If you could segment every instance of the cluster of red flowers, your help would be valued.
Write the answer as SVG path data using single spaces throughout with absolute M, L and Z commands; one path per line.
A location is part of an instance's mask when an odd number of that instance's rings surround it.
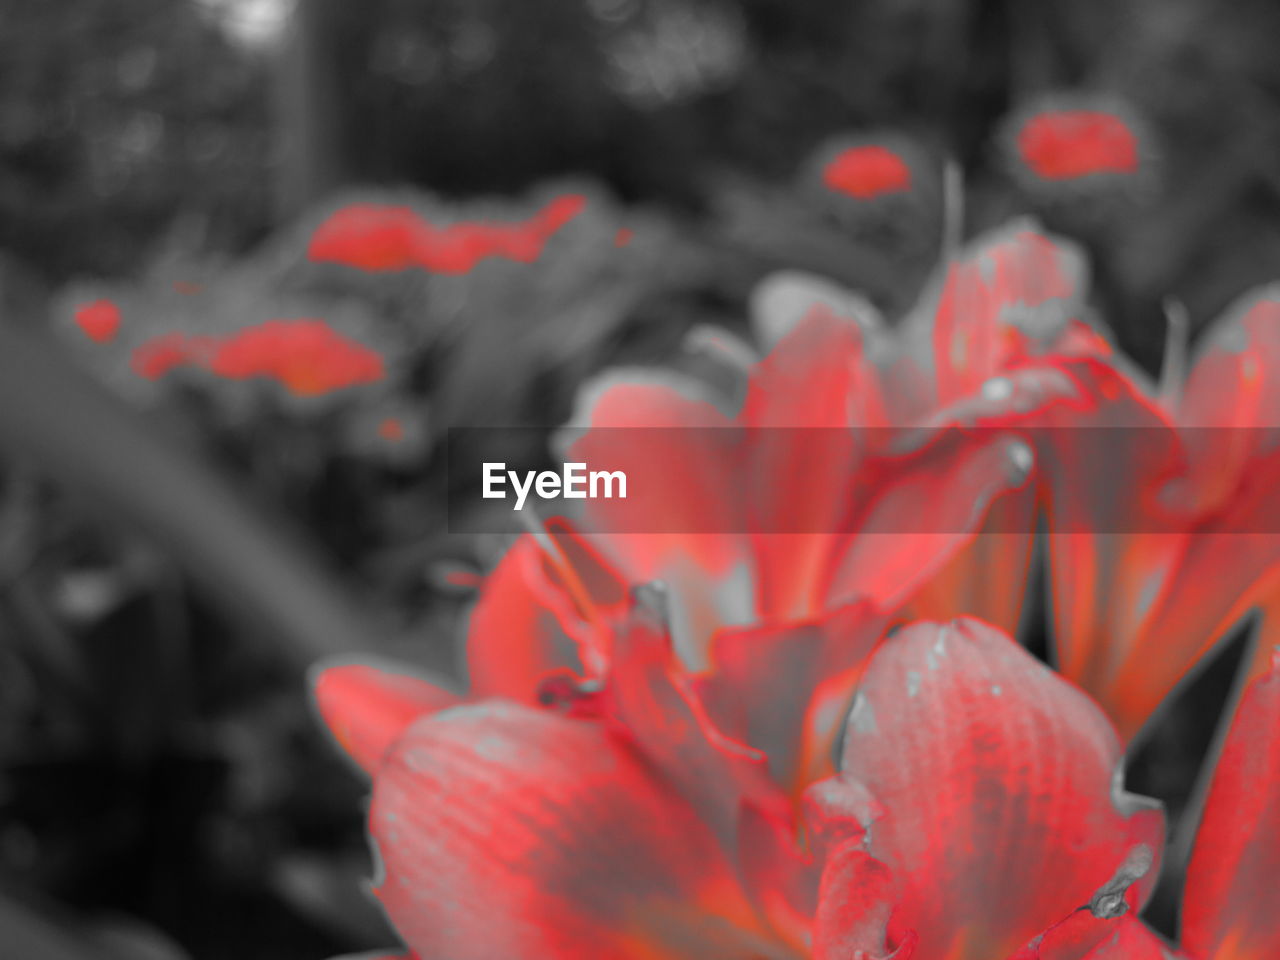
M 435 226 L 409 207 L 354 203 L 340 208 L 314 231 L 307 254 L 313 261 L 338 263 L 368 271 L 394 271 L 415 267 L 446 274 L 467 273 L 485 258 L 502 257 L 526 264 L 537 260 L 549 238 L 582 211 L 587 200 L 579 194 L 557 196 L 525 223 L 458 222 L 444 226 Z
M 298 396 L 313 396 L 381 379 L 385 369 L 380 354 L 336 332 L 324 321 L 313 319 L 274 319 L 222 338 L 171 332 L 147 341 L 136 348 L 131 361 L 138 375 L 154 380 L 181 366 L 197 365 L 220 377 L 238 381 L 262 376 L 273 379 Z
M 669 427 L 627 454 L 664 492 L 649 534 L 627 500 L 590 500 L 576 523 L 555 519 L 518 540 L 483 584 L 465 644 L 469 692 L 383 664 L 332 664 L 316 675 L 316 699 L 327 726 L 374 783 L 369 825 L 382 870 L 376 892 L 414 958 L 557 960 L 889 960 L 1268 960 L 1280 951 L 1280 660 L 1272 661 L 1274 618 L 1267 618 L 1203 808 L 1186 878 L 1179 943 L 1168 944 L 1138 917 L 1160 873 L 1166 824 L 1159 804 L 1124 790 L 1124 753 L 1170 695 L 1246 611 L 1280 600 L 1280 536 L 1265 532 L 1280 455 L 1280 290 L 1255 292 L 1219 320 L 1185 380 L 1151 384 L 1084 321 L 1085 267 L 1077 251 L 1021 222 L 977 241 L 949 266 L 902 324 L 890 328 L 865 303 L 793 277 L 759 300 L 765 355 L 723 333 L 723 363 L 740 379 L 739 404 L 675 373 L 612 374 L 587 387 L 568 442 L 581 460 L 611 427 Z M 1057 670 L 1036 661 L 1010 636 L 1020 619 L 1042 524 Z M 700 428 L 727 426 L 749 438 L 731 467 L 697 447 Z M 1142 442 L 1109 446 L 1101 463 L 1085 442 L 1118 427 L 1141 432 Z M 670 517 L 720 517 L 715 533 L 680 533 Z

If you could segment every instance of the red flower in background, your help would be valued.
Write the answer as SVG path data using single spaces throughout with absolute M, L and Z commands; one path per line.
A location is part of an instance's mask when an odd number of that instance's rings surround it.
M 320 319 L 271 320 L 243 330 L 219 342 L 208 361 L 208 367 L 215 375 L 238 380 L 260 377 L 271 377 L 299 396 L 311 396 L 381 379 L 384 374 L 383 359 L 378 353 L 339 334 Z
M 1040 457 L 1049 497 L 1049 552 L 1054 634 L 1059 668 L 1102 702 L 1126 738 L 1132 738 L 1173 690 L 1246 612 L 1257 605 L 1272 610 L 1280 597 L 1280 539 L 1276 535 L 1273 492 L 1280 477 L 1280 398 L 1275 385 L 1280 354 L 1280 297 L 1270 288 L 1243 297 L 1211 330 L 1184 386 L 1174 383 L 1164 397 L 1116 365 L 1084 360 L 1062 365 L 1075 381 L 1080 402 L 1051 410 Z M 1253 672 L 1264 670 L 1275 635 L 1276 616 L 1268 612 Z
M 910 166 L 899 155 L 886 147 L 877 144 L 845 148 L 828 162 L 823 170 L 823 181 L 829 189 L 847 194 L 858 199 L 869 199 L 886 194 L 905 192 L 910 189 L 912 181 Z
M 1107 95 L 1078 91 L 1055 92 L 1017 109 L 1003 124 L 999 140 L 1010 171 L 1032 203 L 1051 206 L 1059 223 L 1074 223 L 1088 230 L 1087 224 L 1113 223 L 1134 212 L 1134 205 L 1151 198 L 1160 168 L 1158 142 L 1152 127 L 1135 104 Z
M 183 365 L 197 365 L 220 377 L 235 380 L 263 377 L 273 379 L 297 396 L 314 396 L 381 379 L 385 373 L 382 355 L 336 332 L 324 321 L 312 319 L 269 320 L 222 338 L 169 333 L 145 342 L 133 351 L 133 367 L 139 375 L 154 380 Z
M 108 342 L 116 336 L 121 322 L 120 310 L 115 303 L 107 299 L 100 299 L 80 306 L 75 312 L 74 320 L 87 337 L 98 343 Z
M 1098 174 L 1133 174 L 1139 167 L 1139 138 L 1122 117 L 1108 112 L 1076 109 L 1072 110 L 1048 110 L 1031 115 L 1022 124 L 1017 134 L 1017 147 L 1022 159 L 1038 176 L 1048 180 L 1066 180 Z
M 334 262 L 370 271 L 391 271 L 417 267 L 441 273 L 467 273 L 485 258 L 502 257 L 524 263 L 536 261 L 550 236 L 580 213 L 586 202 L 585 197 L 572 193 L 553 199 L 525 223 L 457 222 L 446 226 L 435 226 L 409 207 L 372 204 L 353 204 L 339 209 L 315 230 L 307 254 L 313 261 Z

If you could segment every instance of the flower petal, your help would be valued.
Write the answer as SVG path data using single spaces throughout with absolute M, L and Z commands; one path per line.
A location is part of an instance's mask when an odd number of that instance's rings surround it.
M 1094 361 L 1078 361 L 1065 366 L 1095 404 L 1052 413 L 1038 454 L 1043 475 L 1048 478 L 1050 579 L 1058 669 L 1090 692 L 1111 715 L 1125 740 L 1132 740 L 1164 700 L 1250 607 L 1271 597 L 1280 581 L 1280 542 L 1276 537 L 1272 491 L 1280 480 L 1280 452 L 1254 457 L 1226 503 L 1207 513 L 1198 502 L 1195 471 L 1188 472 L 1188 457 L 1205 454 L 1187 446 L 1166 415 L 1121 372 Z
M 891 950 L 889 929 L 893 913 L 895 882 L 890 868 L 866 853 L 857 841 L 843 843 L 828 859 L 823 872 L 814 929 L 813 960 L 848 960 L 853 957 L 868 960 L 909 960 L 914 956 L 918 938 L 914 932 L 906 933 Z
M 1155 802 L 1142 802 L 1118 788 L 1122 748 L 1106 716 L 1081 692 L 1036 661 L 1002 633 L 976 620 L 958 620 L 948 625 L 916 624 L 885 641 L 868 666 L 846 728 L 840 782 L 868 791 L 885 810 L 869 832 L 869 853 L 889 864 L 901 880 L 899 921 L 920 935 L 919 960 L 984 960 L 1008 954 L 1091 898 L 1141 844 L 1156 852 L 1162 846 L 1163 818 Z M 1148 894 L 1156 872 L 1151 870 L 1131 894 L 1138 902 Z
M 635 531 L 657 525 L 666 530 L 736 531 L 741 528 L 741 508 L 734 494 L 735 462 L 731 420 L 691 387 L 682 388 L 677 381 L 629 372 L 615 372 L 608 379 L 590 387 L 588 400 L 580 401 L 585 429 L 566 443 L 573 459 L 624 471 L 647 496 L 643 498 L 587 500 L 588 527 L 606 532 Z M 640 535 L 612 538 L 622 566 L 636 583 L 661 577 L 672 554 L 697 549 L 698 563 L 713 574 L 723 573 L 742 555 L 732 536 L 716 533 L 701 535 Z M 661 508 L 661 518 L 634 515 L 637 502 L 645 509 Z M 708 442 L 724 431 L 726 447 Z
M 906 601 L 974 537 L 994 499 L 1026 483 L 1031 456 L 1026 444 L 1013 435 L 997 435 L 984 431 L 972 436 L 959 428 L 945 428 L 919 450 L 902 457 L 873 461 L 861 472 L 860 487 L 848 494 L 857 511 L 843 529 L 853 531 L 836 555 L 827 589 L 827 603 L 846 602 L 857 597 L 868 597 L 884 610 L 894 610 Z
M 563 624 L 574 620 L 572 603 L 561 586 L 547 577 L 545 552 L 532 535 L 519 537 L 484 582 L 468 626 L 466 642 L 466 658 L 472 694 L 478 696 L 503 696 L 527 703 L 535 703 L 540 685 L 547 674 L 564 668 L 580 673 L 583 669 L 578 647 Z
M 350 757 L 368 774 L 375 774 L 385 754 L 395 740 L 419 717 L 456 705 L 462 699 L 442 683 L 412 674 L 392 665 L 376 666 L 371 663 L 335 663 L 330 665 L 321 664 L 313 673 L 312 689 L 318 711 L 328 729 Z
M 732 421 L 688 383 L 631 371 L 617 371 L 585 391 L 577 428 L 562 440 L 570 459 L 590 464 L 593 469 L 623 470 L 632 489 L 645 492 L 642 497 L 588 500 L 585 504 L 586 526 L 601 535 L 600 543 L 630 582 L 643 583 L 660 580 L 673 585 L 672 606 L 677 622 L 676 638 L 682 657 L 693 666 L 704 665 L 709 637 L 721 624 L 746 622 L 751 616 L 750 547 L 740 492 L 741 438 Z
M 618 630 L 610 675 L 603 699 L 609 714 L 714 829 L 726 847 L 731 847 L 736 837 L 741 809 L 745 804 L 786 816 L 781 791 L 767 779 L 764 755 L 730 738 L 714 725 L 694 689 L 692 679 L 675 656 L 668 629 L 665 590 L 654 584 L 637 589 L 633 609 L 627 623 Z
M 1085 908 L 1080 908 L 1013 956 L 1009 960 L 1174 960 L 1174 952 L 1141 921 L 1128 914 L 1118 918 L 1098 918 Z
M 1153 865 L 1153 854 L 1149 847 L 1141 846 L 1135 848 L 1110 881 L 1097 890 L 1091 900 L 1045 931 L 1012 956 L 1010 960 L 1116 960 L 1167 960 L 1168 956 L 1160 939 L 1134 917 L 1126 897 L 1129 887 L 1148 873 Z
M 1143 626 L 1162 587 L 1175 571 L 1185 548 L 1189 516 L 1164 507 L 1158 498 L 1168 482 L 1179 475 L 1186 461 L 1177 433 L 1167 416 L 1123 373 L 1101 362 L 1083 360 L 1064 365 L 1064 369 L 1078 384 L 1082 401 L 1046 409 L 1037 454 L 1048 500 L 1048 547 L 1055 650 L 1058 669 L 1093 695 L 1113 718 L 1126 741 L 1134 736 L 1156 705 L 1148 697 L 1130 698 L 1127 681 L 1117 678 L 1126 671 L 1158 670 L 1169 660 L 1168 637 L 1154 638 Z M 1189 665 L 1178 659 L 1179 676 Z M 1159 651 L 1153 654 L 1150 644 L 1159 642 Z
M 375 783 L 369 823 L 386 875 L 376 892 L 407 945 L 422 956 L 467 960 L 518 957 L 533 960 L 589 960 L 605 956 L 622 960 L 748 956 L 779 958 L 795 956 L 764 938 L 712 832 L 625 741 L 597 724 L 499 700 L 459 707 L 419 721 L 392 748 Z
M 749 307 L 751 326 L 757 340 L 765 350 L 771 350 L 817 308 L 854 322 L 867 333 L 880 333 L 885 327 L 884 319 L 871 302 L 825 277 L 796 270 L 782 270 L 765 277 L 751 292 Z
M 765 621 L 808 616 L 822 608 L 820 593 L 824 566 L 836 542 L 833 536 L 848 510 L 851 482 L 869 445 L 884 437 L 879 428 L 887 422 L 875 371 L 863 355 L 861 334 L 854 323 L 820 308 L 807 315 L 753 371 L 739 421 L 746 427 L 747 460 L 740 483 L 746 486 L 747 527 L 752 536 L 758 582 L 757 613 Z
M 773 626 L 725 630 L 714 639 L 712 651 L 713 669 L 698 678 L 698 694 L 717 727 L 726 734 L 762 751 L 768 758 L 771 777 L 795 798 L 808 784 L 834 773 L 834 746 L 842 719 L 866 661 L 887 626 L 887 617 L 864 601 L 837 608 L 809 621 Z
M 1001 496 L 992 505 L 983 528 L 928 581 L 909 603 L 906 619 L 946 620 L 961 615 L 968 615 L 990 623 L 1012 634 L 1016 634 L 1021 620 L 1035 540 L 1034 531 L 1035 489 L 1028 488 Z
M 1221 960 L 1262 960 L 1280 955 L 1280 902 L 1276 895 L 1276 879 L 1280 874 L 1280 657 L 1266 676 L 1254 681 L 1246 691 L 1219 758 L 1188 869 L 1183 908 L 1182 946 L 1192 955 Z
M 926 297 L 905 321 L 906 354 L 900 366 L 922 368 L 932 372 L 928 379 L 906 378 L 906 383 L 929 384 L 933 391 L 929 397 L 901 397 L 896 409 L 909 410 L 914 418 L 978 392 L 984 383 L 1026 356 L 1053 349 L 1056 342 L 1071 330 L 1071 319 L 1080 315 L 1087 284 L 1087 265 L 1082 253 L 1073 244 L 1044 235 L 1031 220 L 1018 220 L 977 239 L 946 272 L 932 297 Z
M 1275 447 L 1280 437 L 1280 348 L 1280 286 L 1274 285 L 1252 291 L 1239 299 L 1213 325 L 1205 336 L 1178 406 L 1178 420 L 1185 430 L 1202 502 L 1212 508 L 1230 495 L 1250 457 Z

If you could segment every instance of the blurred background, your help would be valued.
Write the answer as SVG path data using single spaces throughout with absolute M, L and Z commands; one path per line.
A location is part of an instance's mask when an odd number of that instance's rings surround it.
M 1053 0 L 363 0 L 0 0 L 0 945 L 3 957 L 306 960 L 395 942 L 360 887 L 370 868 L 361 829 L 364 788 L 316 730 L 305 699 L 304 668 L 319 655 L 375 651 L 448 671 L 463 615 L 504 538 L 444 535 L 443 460 L 450 425 L 554 427 L 566 419 L 581 379 L 614 363 L 689 364 L 684 335 L 707 322 L 745 333 L 748 293 L 764 274 L 790 266 L 863 290 L 893 320 L 911 306 L 938 258 L 947 224 L 944 163 L 962 170 L 966 236 L 1026 212 L 1086 247 L 1094 263 L 1094 299 L 1125 349 L 1150 370 L 1161 364 L 1169 297 L 1184 305 L 1196 331 L 1246 288 L 1280 277 L 1280 7 L 1268 0 Z M 372 270 L 308 256 L 315 231 L 351 205 L 399 205 L 433 224 L 532 224 L 563 196 L 585 198 L 581 211 L 548 235 L 537 259 L 487 258 L 468 271 L 385 263 Z M 1019 124 L 1038 111 L 1066 106 L 1109 111 L 1125 119 L 1141 147 L 1138 171 L 1066 186 L 1039 178 L 1016 149 Z M 1166 738 L 1136 763 L 1134 788 L 1182 803 L 1230 678 L 1231 652 L 1185 694 Z M 823 162 L 846 145 L 884 145 L 910 167 L 911 190 L 862 200 L 824 187 Z M 301 386 L 272 357 L 295 342 L 352 370 L 376 354 L 377 374 Z M 201 360 L 215 344 L 222 360 L 268 376 L 226 377 Z M 501 458 L 531 468 L 547 455 L 540 443 Z M 321 318 L 328 332 L 277 323 L 280 318 Z

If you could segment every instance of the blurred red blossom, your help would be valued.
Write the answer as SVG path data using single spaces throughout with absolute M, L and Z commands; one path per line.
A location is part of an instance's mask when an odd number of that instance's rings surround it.
M 1136 134 L 1121 116 L 1097 110 L 1048 110 L 1028 116 L 1017 133 L 1017 146 L 1022 159 L 1038 176 L 1050 180 L 1064 180 L 1102 173 L 1131 174 L 1137 171 L 1139 164 L 1139 146 Z
M 381 379 L 385 369 L 380 354 L 338 333 L 321 319 L 274 319 L 241 330 L 225 338 L 187 335 L 177 332 L 161 335 L 136 347 L 133 358 L 134 368 L 142 376 L 155 379 L 187 363 L 202 366 L 217 376 L 235 380 L 270 377 L 298 396 L 313 396 Z
M 1025 197 L 1038 207 L 1043 207 L 1061 226 L 1094 234 L 1104 222 L 1119 227 L 1125 217 L 1136 215 L 1142 204 L 1154 197 L 1163 167 L 1158 136 L 1138 105 L 1113 95 L 1082 91 L 1054 92 L 1019 106 L 1003 123 L 997 140 L 1010 173 L 1018 181 Z
M 910 167 L 900 156 L 886 147 L 877 144 L 846 148 L 829 161 L 823 171 L 823 180 L 828 188 L 861 199 L 868 199 L 890 193 L 902 192 L 910 189 L 912 180 Z
M 548 238 L 581 212 L 587 200 L 580 194 L 567 194 L 554 198 L 524 223 L 457 222 L 444 226 L 433 225 L 411 207 L 353 203 L 336 211 L 315 230 L 307 253 L 312 260 L 339 263 L 369 271 L 393 271 L 416 267 L 448 274 L 467 273 L 485 258 L 501 257 L 528 264 L 538 259 Z
M 121 314 L 119 308 L 112 300 L 100 299 L 81 306 L 75 310 L 74 320 L 87 337 L 96 342 L 102 343 L 112 340 L 118 332 L 121 321 Z

